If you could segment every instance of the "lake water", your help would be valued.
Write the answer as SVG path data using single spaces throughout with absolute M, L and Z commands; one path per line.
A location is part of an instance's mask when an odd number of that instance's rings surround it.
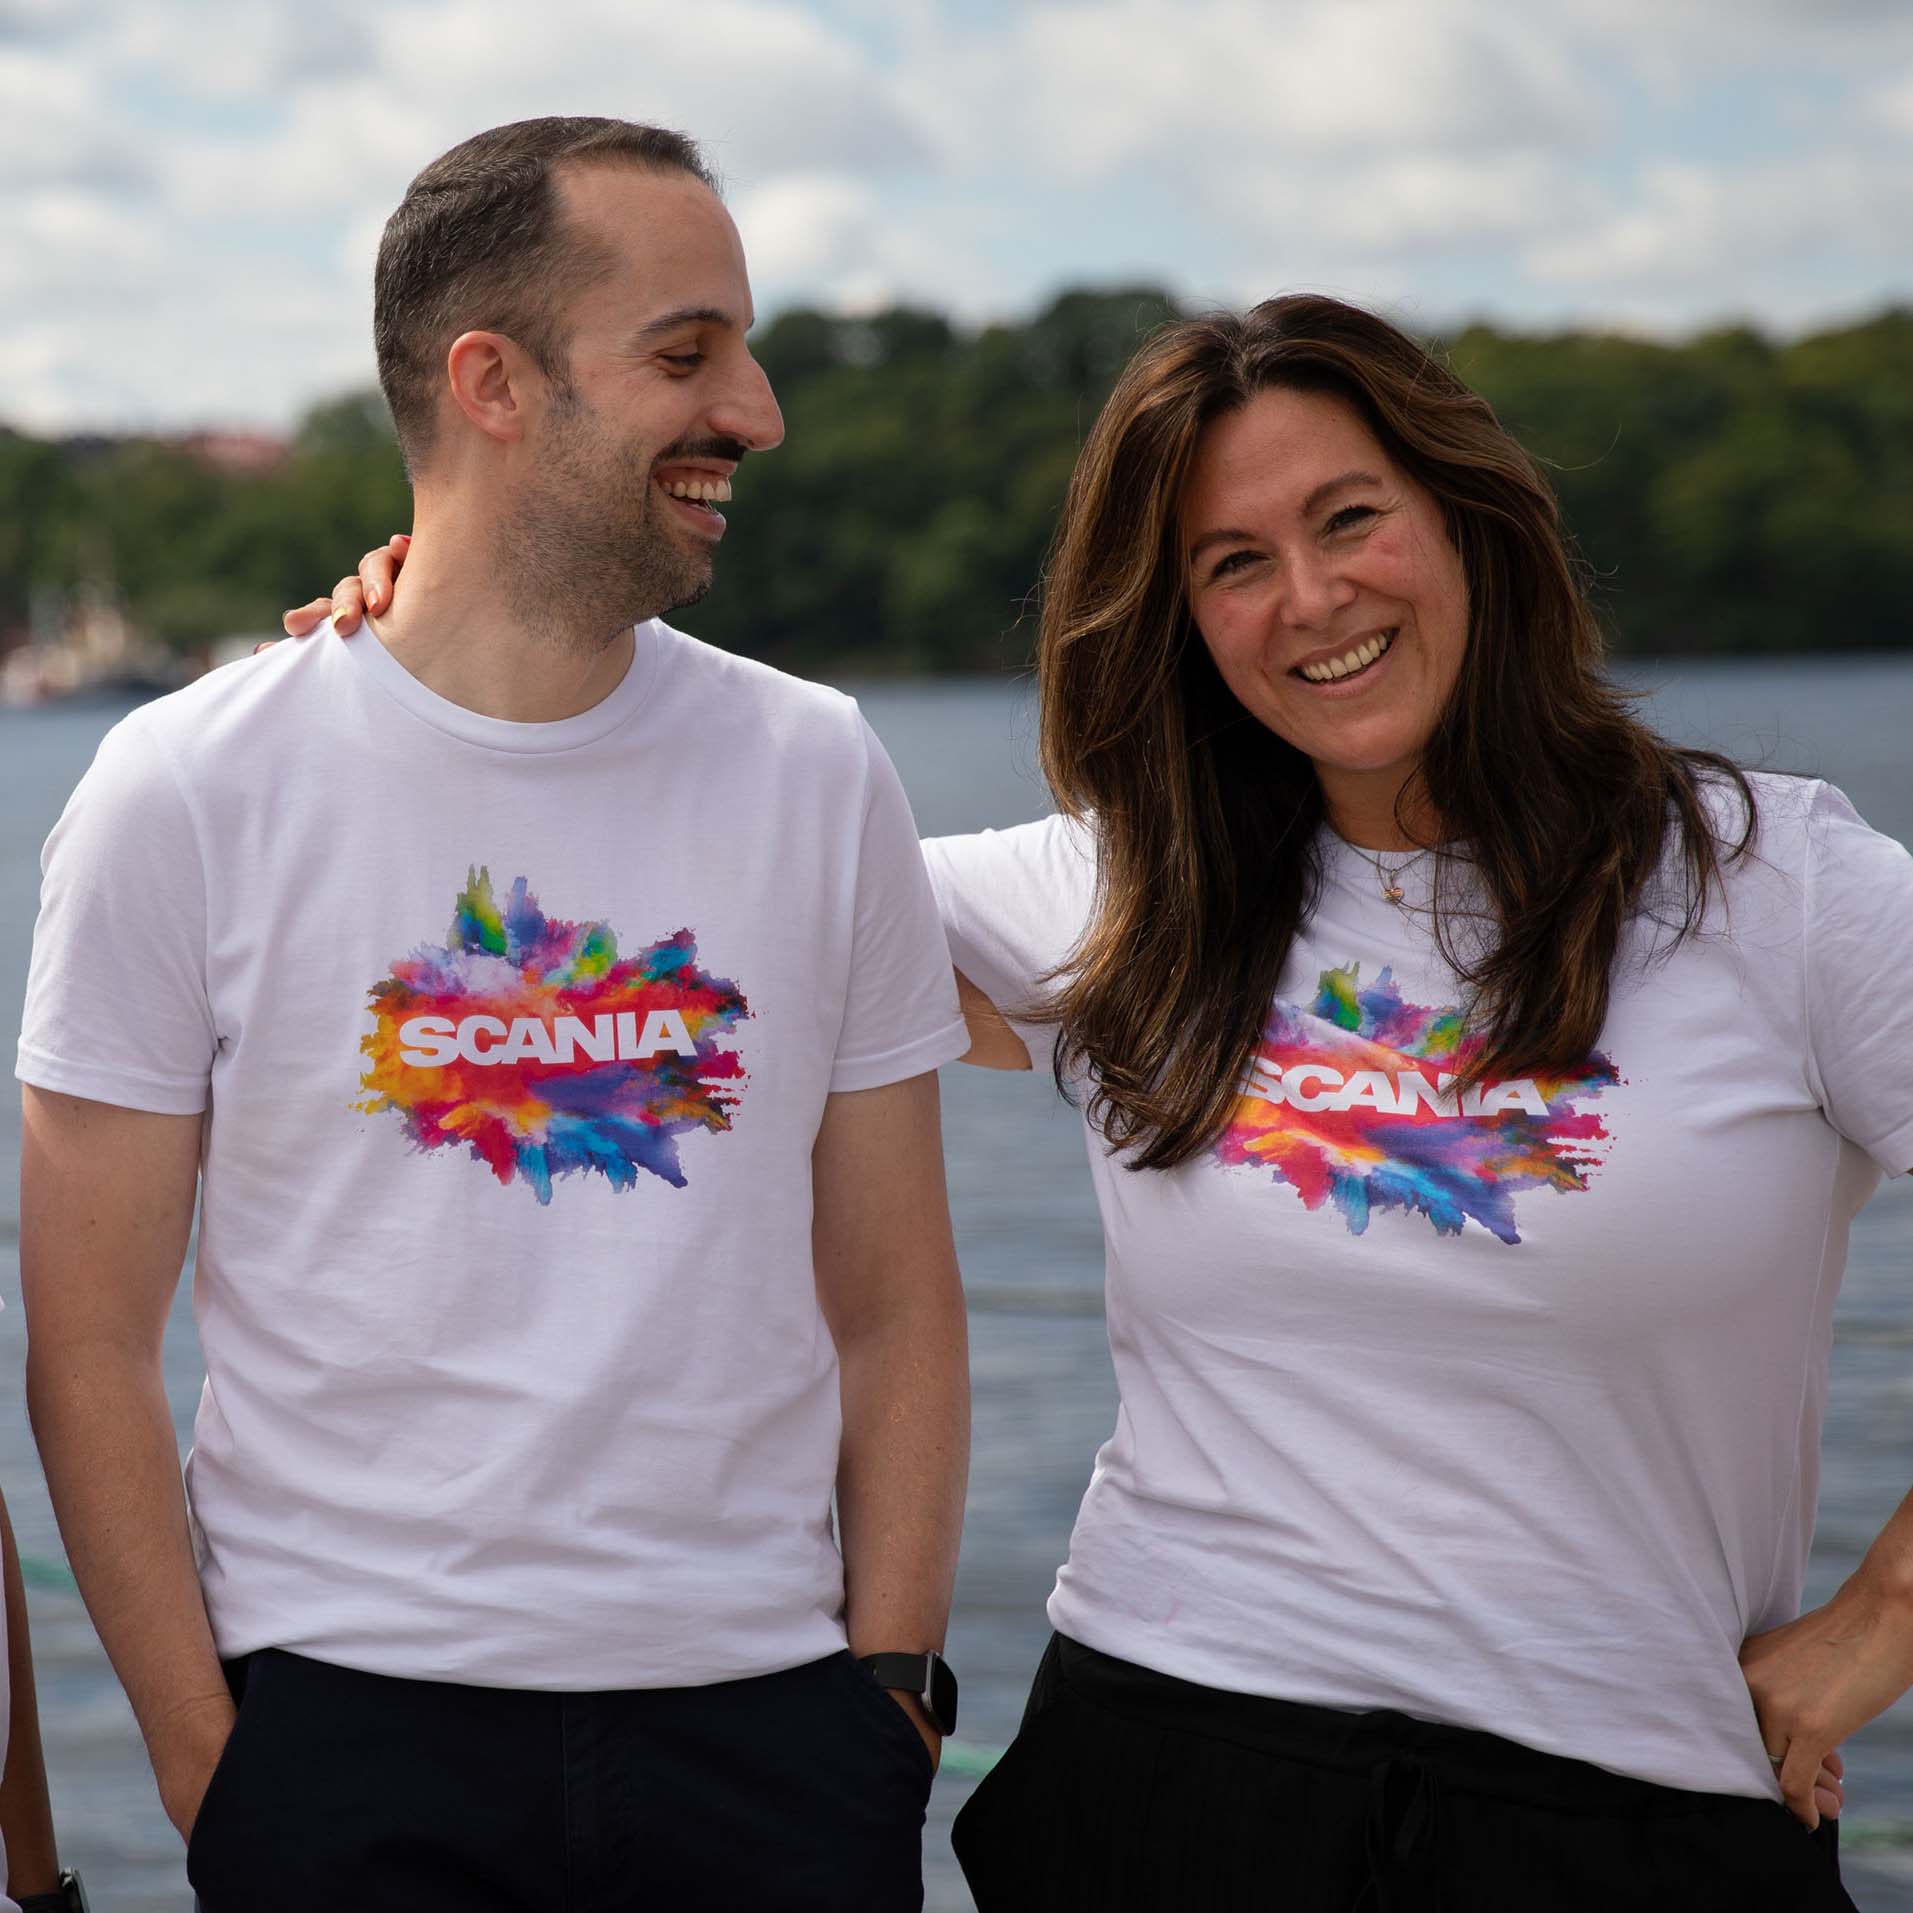
M 1114 1393 L 1101 1314 L 1101 1240 L 1076 1120 L 1041 1079 L 951 1068 L 943 1085 L 951 1194 L 972 1319 L 976 1451 L 950 1654 L 964 1681 L 964 1731 L 936 1784 L 926 1848 L 929 1908 L 944 1913 L 971 1906 L 947 1846 L 947 1823 L 993 1750 L 1010 1737 L 1045 1630 L 1042 1607 L 1095 1451 L 1112 1426 Z M 29 1571 L 31 1621 L 56 1810 L 66 1859 L 83 1867 L 100 1913 L 190 1913 L 179 1844 L 159 1810 L 131 1717 L 69 1585 L 20 1400 L 16 1189 L 7 1175 L 0 1206 L 0 1472 Z M 1663 730 L 1775 768 L 1814 771 L 1840 784 L 1875 826 L 1913 841 L 1913 658 L 1666 665 L 1635 673 Z M 1807 1599 L 1822 1601 L 1848 1573 L 1913 1479 L 1913 1179 L 1886 1187 L 1859 1219 L 1837 1321 L 1824 1479 Z M 1033 717 L 1026 687 L 999 681 L 853 686 L 896 760 L 926 834 L 1027 821 L 1050 808 L 1032 765 Z M 38 847 L 103 732 L 123 709 L 102 704 L 0 715 L 0 1024 L 16 1027 L 35 907 Z M 1849 1745 L 1848 1877 L 1856 1901 L 1870 1913 L 1913 1908 L 1913 1702 L 1903 1702 Z M 184 1448 L 201 1376 L 183 1283 L 166 1349 L 169 1392 Z M 0 1097 L 0 1152 L 17 1152 L 18 1103 Z

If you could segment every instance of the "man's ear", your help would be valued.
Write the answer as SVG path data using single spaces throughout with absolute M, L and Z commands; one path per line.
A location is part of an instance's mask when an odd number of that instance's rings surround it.
M 504 444 L 523 438 L 540 375 L 523 349 L 509 337 L 494 332 L 472 331 L 460 335 L 448 349 L 446 372 L 454 401 L 469 420 L 487 436 Z

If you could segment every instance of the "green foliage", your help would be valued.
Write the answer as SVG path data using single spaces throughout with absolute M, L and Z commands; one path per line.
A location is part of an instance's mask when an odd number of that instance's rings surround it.
M 1889 311 L 1866 323 L 1779 346 L 1744 328 L 1713 332 L 1680 346 L 1588 335 L 1522 339 L 1478 327 L 1452 341 L 1451 361 L 1552 473 L 1569 527 L 1598 579 L 1598 595 L 1620 649 L 1633 652 L 1764 651 L 1885 647 L 1913 642 L 1907 607 L 1913 584 L 1913 312 Z
M 1068 291 L 1027 322 L 963 334 L 937 313 L 905 307 L 861 318 L 788 310 L 755 343 L 786 413 L 785 447 L 743 464 L 713 592 L 685 620 L 709 640 L 798 669 L 987 671 L 1026 663 L 1034 637 L 1033 597 L 1070 468 L 1095 412 L 1136 344 L 1175 309 L 1159 289 Z M 1913 311 L 1894 312 L 1784 345 L 1737 328 L 1674 344 L 1587 333 L 1534 338 L 1476 326 L 1445 343 L 1451 361 L 1549 468 L 1619 648 L 1647 652 L 1870 647 L 1908 643 L 1913 588 Z M 0 431 L 0 635 L 25 623 L 36 600 L 86 582 L 117 587 L 143 626 L 183 647 L 275 626 L 279 609 L 325 589 L 368 547 L 409 523 L 409 496 L 382 400 L 368 390 L 320 404 L 301 423 L 283 462 L 265 471 L 227 470 L 182 446 L 137 441 L 48 444 Z

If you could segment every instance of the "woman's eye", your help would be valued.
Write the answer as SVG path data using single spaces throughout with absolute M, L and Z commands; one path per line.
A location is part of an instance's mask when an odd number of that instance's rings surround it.
M 1352 505 L 1343 508 L 1331 515 L 1324 528 L 1330 534 L 1350 529 L 1362 521 L 1375 515 L 1372 507 L 1365 505 Z
M 1210 574 L 1211 581 L 1218 579 L 1232 571 L 1240 569 L 1253 561 L 1254 554 L 1246 550 L 1237 550 L 1227 554 L 1215 565 Z

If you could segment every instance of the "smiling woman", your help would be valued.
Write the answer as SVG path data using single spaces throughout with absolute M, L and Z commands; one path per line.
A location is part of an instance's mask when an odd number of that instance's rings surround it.
M 1838 1743 L 1913 1682 L 1913 1501 L 1827 1607 L 1799 1617 L 1835 1293 L 1851 1217 L 1880 1175 L 1913 1165 L 1913 862 L 1823 786 L 1757 774 L 1655 736 L 1602 672 L 1602 643 L 1543 476 L 1478 395 L 1395 327 L 1332 299 L 1294 297 L 1164 328 L 1136 356 L 1088 438 L 1065 505 L 1048 578 L 1039 657 L 1043 758 L 1061 816 L 925 846 L 975 1030 L 990 1005 L 1083 1110 L 1108 1252 L 1108 1330 L 1123 1408 L 1096 1465 L 1048 1611 L 1056 1631 L 1017 1740 L 956 1822 L 956 1843 L 982 1911 L 1131 1908 L 1713 1908 L 1780 1913 L 1846 1908 L 1832 1838 L 1845 1784 Z M 1880 964 L 1894 971 L 1882 1028 L 1852 1032 L 1845 1006 L 1882 1000 Z
M 1751 843 L 1757 820 L 1748 782 L 1722 757 L 1670 746 L 1637 722 L 1600 670 L 1603 647 L 1540 471 L 1474 392 L 1392 325 L 1340 302 L 1303 296 L 1269 302 L 1244 319 L 1195 320 L 1167 328 L 1138 355 L 1111 398 L 1076 471 L 1052 569 L 1044 625 L 1045 766 L 1061 803 L 1097 819 L 1103 903 L 1056 1003 L 1064 1054 L 1091 1067 L 1096 1110 L 1145 1167 L 1184 1161 L 1220 1132 L 1293 937 L 1321 875 L 1320 821 L 1359 851 L 1430 856 L 1430 930 L 1473 997 L 1483 1045 L 1462 1076 L 1570 1065 L 1598 1040 L 1618 943 L 1660 868 L 1669 815 L 1685 885 L 1652 901 L 1693 929 L 1721 864 Z M 1477 935 L 1485 901 L 1502 934 Z M 1738 800 L 1708 807 L 1708 779 Z
M 1467 640 L 1467 584 L 1433 496 L 1394 466 L 1356 412 L 1337 397 L 1303 390 L 1267 389 L 1202 435 L 1180 515 L 1190 531 L 1191 604 L 1215 667 L 1243 707 L 1309 757 L 1352 838 L 1379 848 L 1416 847 L 1395 816 L 1395 802 L 1460 674 Z M 1292 496 L 1307 475 L 1359 460 L 1359 464 Z M 1248 531 L 1202 528 L 1256 520 Z M 1297 475 L 1283 488 L 1269 482 L 1275 472 Z

